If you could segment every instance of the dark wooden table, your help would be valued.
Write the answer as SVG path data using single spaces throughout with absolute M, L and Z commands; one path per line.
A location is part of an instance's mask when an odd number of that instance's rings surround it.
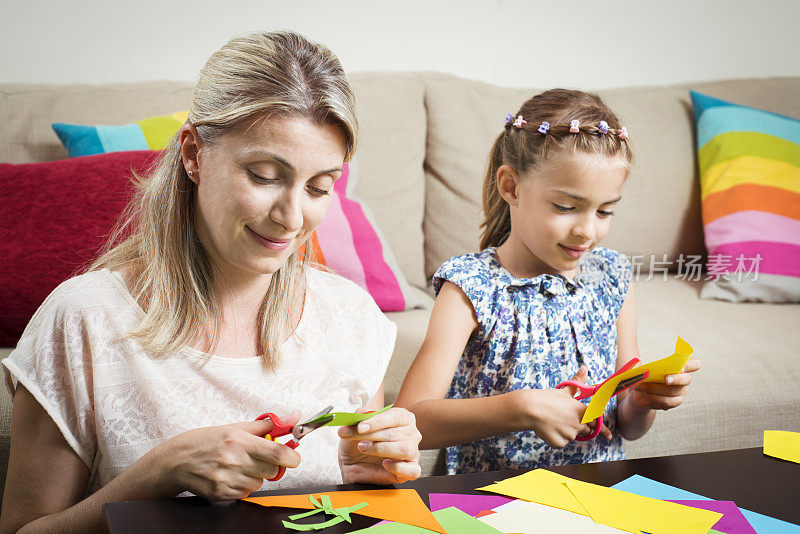
M 608 486 L 637 474 L 711 498 L 735 501 L 740 507 L 800 525 L 800 465 L 764 456 L 760 448 L 556 467 L 550 469 L 569 477 Z M 248 532 L 286 532 L 280 522 L 299 510 L 280 508 L 267 508 L 244 502 L 211 503 L 196 497 L 111 503 L 104 505 L 112 534 L 171 532 L 215 533 Z M 478 494 L 474 489 L 519 474 L 523 471 L 503 471 L 426 478 L 393 487 L 416 489 L 425 502 L 429 492 Z M 302 494 L 338 490 L 367 489 L 384 489 L 388 486 L 348 485 L 311 487 L 292 490 L 258 492 L 257 495 L 287 494 Z M 352 524 L 342 523 L 324 530 L 325 534 L 344 533 L 374 525 L 378 520 L 354 514 Z

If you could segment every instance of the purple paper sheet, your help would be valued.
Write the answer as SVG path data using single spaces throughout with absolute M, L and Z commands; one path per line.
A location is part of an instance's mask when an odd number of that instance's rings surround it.
M 489 510 L 513 500 L 509 498 L 496 495 L 477 495 L 461 494 L 439 493 L 428 493 L 431 512 L 450 507 L 455 507 L 473 517 L 479 512 L 485 510 Z
M 671 500 L 671 502 L 712 511 L 724 514 L 723 516 L 712 528 L 717 531 L 727 534 L 757 534 L 755 530 L 746 519 L 736 504 L 732 501 L 702 500 Z

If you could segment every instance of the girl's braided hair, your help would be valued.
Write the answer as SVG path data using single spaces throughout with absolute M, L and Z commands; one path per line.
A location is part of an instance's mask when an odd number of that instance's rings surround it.
M 534 96 L 525 102 L 516 114 L 509 114 L 504 130 L 497 138 L 492 148 L 483 186 L 483 203 L 484 217 L 480 248 L 501 245 L 507 238 L 511 228 L 509 207 L 498 191 L 496 179 L 498 169 L 503 165 L 508 165 L 520 176 L 528 170 L 552 159 L 565 151 L 593 153 L 614 157 L 622 157 L 629 166 L 633 157 L 627 134 L 617 117 L 597 95 L 575 90 L 553 89 Z M 578 130 L 575 134 L 573 121 L 579 121 Z

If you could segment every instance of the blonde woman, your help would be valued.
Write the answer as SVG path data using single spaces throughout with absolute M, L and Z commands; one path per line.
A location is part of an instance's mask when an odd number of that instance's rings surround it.
M 419 477 L 419 436 L 412 413 L 395 407 L 358 426 L 310 433 L 297 451 L 262 438 L 272 429 L 269 421 L 253 421 L 261 412 L 274 412 L 294 422 L 332 404 L 337 410 L 372 410 L 383 406 L 382 378 L 393 349 L 396 330 L 366 293 L 345 279 L 305 265 L 299 252 L 326 213 L 333 185 L 355 150 L 358 130 L 353 94 L 337 59 L 329 50 L 292 33 L 255 33 L 231 41 L 211 57 L 199 75 L 188 120 L 171 142 L 157 167 L 140 184 L 139 192 L 107 250 L 86 273 L 64 282 L 48 297 L 29 324 L 15 351 L 4 362 L 7 384 L 13 395 L 12 440 L 0 530 L 81 532 L 105 530 L 102 506 L 105 502 L 179 495 L 186 491 L 212 499 L 237 499 L 259 489 L 345 482 L 394 483 Z M 289 468 L 281 481 L 269 482 L 281 466 Z

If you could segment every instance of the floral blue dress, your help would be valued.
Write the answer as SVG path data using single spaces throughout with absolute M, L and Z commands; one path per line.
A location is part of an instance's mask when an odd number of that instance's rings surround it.
M 452 399 L 483 397 L 521 389 L 547 389 L 573 377 L 581 365 L 586 365 L 589 373 L 588 384 L 599 383 L 614 372 L 617 358 L 616 321 L 628 290 L 632 268 L 626 257 L 618 252 L 598 247 L 582 259 L 579 274 L 572 280 L 560 275 L 545 274 L 532 278 L 516 278 L 498 263 L 494 248 L 490 247 L 479 253 L 461 255 L 447 260 L 434 275 L 433 282 L 437 295 L 446 280 L 462 289 L 472 303 L 479 325 L 466 346 L 446 397 Z M 616 429 L 616 397 L 612 397 L 604 415 L 604 421 L 615 437 L 609 442 L 600 437 L 586 442 L 573 441 L 561 449 L 551 448 L 532 431 L 515 432 L 447 448 L 446 459 L 448 473 L 530 468 L 554 465 L 619 460 L 625 457 L 620 436 Z

